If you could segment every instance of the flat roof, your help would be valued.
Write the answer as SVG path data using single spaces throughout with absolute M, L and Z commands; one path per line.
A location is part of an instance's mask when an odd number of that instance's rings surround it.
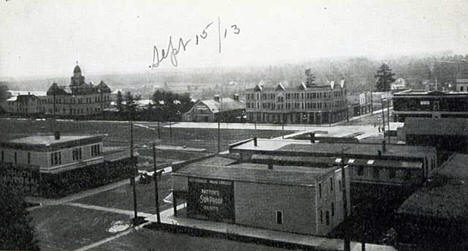
M 398 209 L 398 213 L 415 216 L 440 218 L 445 219 L 468 219 L 468 169 L 465 164 L 468 163 L 468 154 L 457 154 L 453 155 L 443 164 L 441 168 L 437 169 L 434 174 L 431 181 L 425 186 L 421 188 L 409 197 Z
M 342 153 L 346 155 L 378 156 L 378 150 L 382 151 L 382 144 L 368 143 L 312 143 L 302 140 L 296 140 L 280 139 L 276 140 L 272 139 L 257 139 L 257 146 L 254 146 L 253 140 L 248 141 L 238 145 L 231 147 L 231 151 L 236 152 L 249 151 L 257 153 L 275 152 L 280 153 L 290 153 L 296 155 L 299 153 L 311 153 L 336 156 Z M 386 151 L 382 152 L 382 156 L 391 157 L 414 157 L 418 158 L 425 157 L 430 152 L 435 152 L 435 148 L 428 146 L 413 146 L 397 144 L 386 144 Z
M 238 163 L 234 160 L 218 156 L 214 156 L 200 161 L 190 163 L 180 168 L 172 174 L 175 176 L 183 176 L 197 178 L 215 179 L 231 181 L 238 181 L 284 185 L 307 186 L 315 186 L 316 179 L 328 173 L 337 169 L 336 167 L 326 168 L 317 168 L 294 166 L 282 166 L 279 168 L 268 169 L 267 165 L 263 164 L 245 163 Z
M 37 135 L 35 136 L 31 136 L 13 139 L 8 140 L 6 141 L 0 142 L 0 146 L 10 148 L 29 150 L 37 150 L 37 151 L 54 149 L 71 147 L 90 143 L 94 143 L 101 142 L 104 136 L 105 135 L 61 135 L 59 139 L 55 139 L 55 136 L 51 135 Z
M 442 118 L 438 119 L 434 118 L 425 118 L 407 117 L 405 121 L 403 129 L 406 134 L 427 135 L 468 135 L 468 120 L 464 118 Z
M 419 97 L 417 96 L 424 97 L 446 97 L 461 96 L 468 97 L 468 93 L 466 92 L 442 91 L 434 91 L 414 90 L 407 90 L 399 92 L 393 94 L 395 98 L 396 97 Z
M 251 160 L 251 161 L 259 163 L 267 163 L 271 162 L 276 163 L 292 163 L 296 164 L 325 165 L 329 166 L 336 165 L 342 162 L 340 157 L 324 157 L 302 156 L 284 156 L 280 155 L 258 154 L 253 154 Z M 345 165 L 357 166 L 380 167 L 394 168 L 413 169 L 422 169 L 422 163 L 418 161 L 389 160 L 385 160 L 369 158 L 345 158 Z

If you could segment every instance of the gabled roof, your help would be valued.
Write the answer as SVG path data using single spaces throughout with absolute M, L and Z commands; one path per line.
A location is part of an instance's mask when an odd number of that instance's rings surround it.
M 57 83 L 53 83 L 49 89 L 48 90 L 46 94 L 49 95 L 69 95 L 69 93 L 64 89 L 67 87 L 63 86 L 58 86 Z
M 218 102 L 213 99 L 205 100 L 198 101 L 197 104 L 199 103 L 203 103 L 204 104 L 209 108 L 211 112 L 216 113 L 217 113 L 221 111 L 227 111 L 245 109 L 245 104 L 239 101 L 237 101 L 231 98 L 220 98 L 220 101 Z
M 111 93 L 111 89 L 102 81 L 96 86 L 94 87 L 97 88 L 99 91 L 100 89 L 102 93 Z

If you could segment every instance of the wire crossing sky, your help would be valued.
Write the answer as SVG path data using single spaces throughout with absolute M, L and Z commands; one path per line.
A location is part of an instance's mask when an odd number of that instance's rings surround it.
M 98 1 L 90 0 L 2 0 L 0 4 L 0 77 L 55 76 L 68 76 L 77 60 L 86 73 L 102 73 L 158 71 L 162 69 L 252 65 L 269 65 L 277 63 L 293 63 L 316 58 L 351 56 L 381 57 L 391 55 L 409 55 L 445 51 L 464 54 L 468 53 L 468 0 L 416 0 L 412 1 L 380 0 L 332 1 L 286 0 L 282 1 L 248 0 L 236 1 L 128 0 Z

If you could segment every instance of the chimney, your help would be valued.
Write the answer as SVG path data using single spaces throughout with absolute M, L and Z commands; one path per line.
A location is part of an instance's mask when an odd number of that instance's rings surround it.
M 311 143 L 315 143 L 315 132 L 311 132 L 313 133 L 310 133 L 310 139 Z
M 54 134 L 54 136 L 55 140 L 59 140 L 60 138 L 60 132 L 59 131 L 55 131 Z
M 269 170 L 273 169 L 273 164 L 272 163 L 268 163 L 268 169 L 271 169 Z
M 237 93 L 233 95 L 233 99 L 236 101 L 239 101 L 239 95 Z
M 382 152 L 385 152 L 386 150 L 386 144 L 385 140 L 383 141 L 382 142 Z
M 254 139 L 254 146 L 257 147 L 257 137 L 254 137 L 253 141 Z
M 219 102 L 220 102 L 220 96 L 219 95 L 215 95 L 214 97 L 214 101 Z

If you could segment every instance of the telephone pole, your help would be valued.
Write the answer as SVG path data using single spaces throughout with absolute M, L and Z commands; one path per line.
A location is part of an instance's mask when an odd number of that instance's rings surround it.
M 136 178 L 135 178 L 138 174 L 137 166 L 136 165 L 134 159 L 134 153 L 133 134 L 133 122 L 131 117 L 130 120 L 130 152 L 131 164 L 134 171 L 130 181 L 132 185 L 133 194 L 134 218 L 134 224 L 136 225 L 138 221 L 137 203 L 136 188 Z M 132 116 L 132 115 L 133 114 L 129 115 Z
M 155 202 L 157 218 L 157 223 L 161 223 L 160 214 L 159 202 L 158 185 L 158 177 L 159 175 L 157 170 L 156 155 L 156 149 L 154 141 L 152 145 L 153 149 L 153 157 L 154 175 L 153 173 L 155 192 Z

